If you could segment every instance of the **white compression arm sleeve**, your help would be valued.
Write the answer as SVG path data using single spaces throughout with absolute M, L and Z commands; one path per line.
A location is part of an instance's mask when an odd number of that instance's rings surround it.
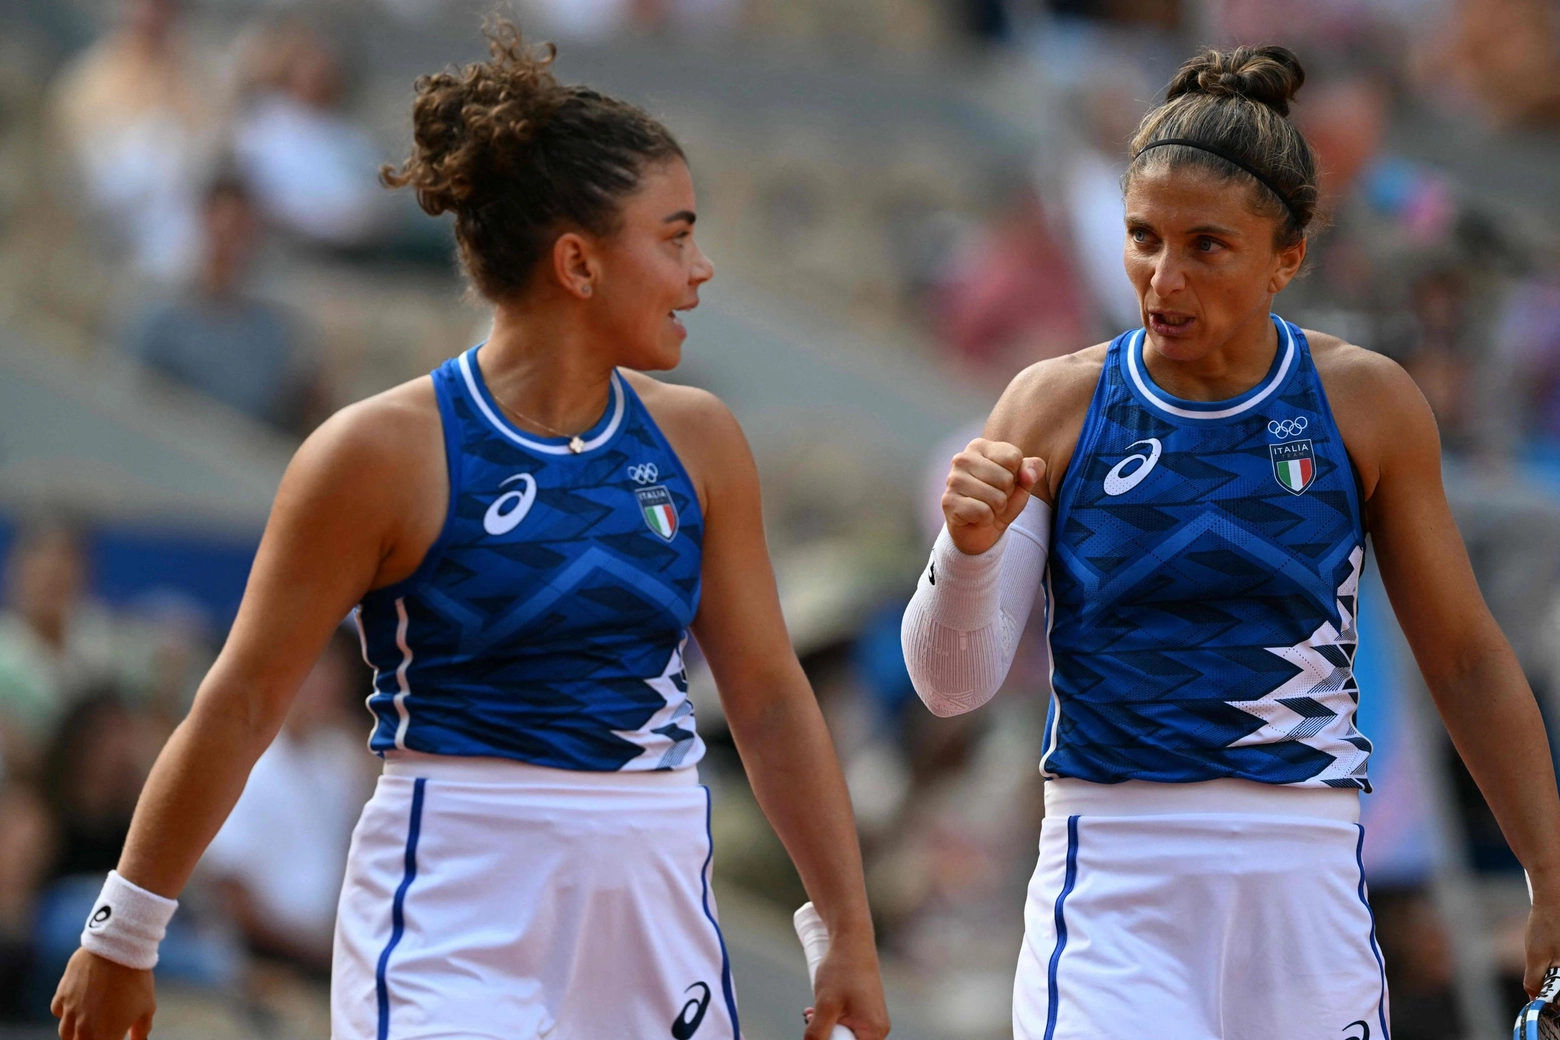
M 905 611 L 901 632 L 902 648 L 910 676 L 921 699 L 935 715 L 948 716 L 969 712 L 990 700 L 1005 679 L 1043 579 L 1048 550 L 1051 509 L 1045 502 L 1033 497 L 993 547 L 981 555 L 966 555 L 955 547 L 945 527 L 936 540 L 927 570 L 922 573 L 916 592 Z

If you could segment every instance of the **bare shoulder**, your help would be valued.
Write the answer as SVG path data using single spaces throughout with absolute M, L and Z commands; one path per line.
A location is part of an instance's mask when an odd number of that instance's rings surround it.
M 1102 372 L 1108 344 L 1101 344 L 1032 364 L 1014 377 L 998 402 L 987 428 L 987 436 L 1017 444 L 1027 450 L 1040 447 L 1040 438 L 1075 414 L 1082 420 Z
M 1352 344 L 1335 336 L 1304 329 L 1316 368 L 1331 397 L 1335 383 L 1341 392 L 1400 393 L 1414 387 L 1411 379 L 1398 363 L 1382 354 Z
M 279 506 L 310 502 L 351 502 L 366 515 L 415 516 L 431 503 L 443 506 L 448 492 L 441 423 L 431 377 L 421 377 L 340 409 L 308 436 L 293 457 L 278 494 Z
M 439 409 L 431 377 L 423 376 L 343 408 L 320 425 L 299 448 L 278 491 L 276 509 L 304 530 L 320 530 L 337 521 L 350 522 L 357 538 L 376 544 L 380 560 L 372 588 L 400 580 L 413 572 L 442 527 L 448 506 L 450 490 Z
M 442 436 L 440 415 L 431 377 L 423 376 L 347 406 L 336 412 L 308 437 L 298 453 L 300 459 L 306 455 L 360 465 L 404 464 L 408 457 L 442 450 Z
M 699 495 L 702 507 L 707 511 L 714 487 L 719 483 L 753 473 L 754 467 L 750 448 L 738 422 L 728 406 L 713 393 L 699 388 L 665 382 L 636 371 L 620 369 L 621 373 L 633 388 L 685 467 Z
M 1015 444 L 1027 455 L 1044 459 L 1047 467 L 1046 481 L 1053 499 L 1069 465 L 1107 356 L 1109 343 L 1103 343 L 1028 366 L 1012 380 L 990 416 L 984 434 L 987 438 Z
M 1439 436 L 1431 409 L 1410 375 L 1393 359 L 1330 335 L 1305 329 L 1313 360 L 1336 422 L 1368 495 L 1373 491 L 1385 458 L 1417 446 L 1438 452 Z
M 619 371 L 634 389 L 657 422 L 669 436 L 673 436 L 670 427 L 694 433 L 707 433 L 720 428 L 736 428 L 736 421 L 729 408 L 714 394 L 704 389 L 662 381 L 640 372 L 620 368 Z
M 1384 355 L 1349 343 L 1335 336 L 1305 330 L 1317 371 L 1336 416 L 1341 405 L 1345 410 L 1356 408 L 1398 419 L 1425 414 L 1428 406 L 1413 379 L 1397 362 Z

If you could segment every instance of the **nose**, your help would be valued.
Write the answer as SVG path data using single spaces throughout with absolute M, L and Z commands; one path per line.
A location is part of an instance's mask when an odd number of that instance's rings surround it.
M 1185 286 L 1185 273 L 1170 249 L 1163 249 L 1155 260 L 1149 284 L 1155 295 L 1163 299 Z
M 691 271 L 690 278 L 693 285 L 697 287 L 710 280 L 714 274 L 713 264 L 704 252 L 695 243 L 694 247 L 696 255 Z

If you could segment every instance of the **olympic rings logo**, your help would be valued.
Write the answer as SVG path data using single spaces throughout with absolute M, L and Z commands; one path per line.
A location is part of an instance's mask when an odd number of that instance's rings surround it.
M 1301 416 L 1292 420 L 1270 421 L 1267 425 L 1268 432 L 1273 435 L 1282 439 L 1297 436 L 1304 432 L 1308 426 L 1308 418 Z
M 629 466 L 627 470 L 629 477 L 639 484 L 644 485 L 652 483 L 658 479 L 658 468 L 652 462 L 638 465 Z

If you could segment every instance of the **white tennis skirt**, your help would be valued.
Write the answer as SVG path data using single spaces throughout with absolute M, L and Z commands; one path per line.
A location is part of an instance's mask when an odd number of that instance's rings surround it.
M 1191 784 L 1124 783 L 1106 786 L 1075 780 L 1048 781 L 1038 865 L 1029 888 L 1013 1007 L 1015 1040 L 1095 1040 L 1106 1037 L 1150 1037 L 1167 1040 L 1390 1040 L 1385 974 L 1362 874 L 1358 793 L 1344 790 L 1279 788 L 1234 779 Z
M 585 774 L 506 761 L 397 753 L 387 765 L 354 833 L 337 919 L 331 991 L 333 1040 L 605 1040 L 609 1038 L 671 1037 L 677 1040 L 737 1040 L 739 1029 L 729 966 L 710 890 L 709 794 L 692 771 Z

